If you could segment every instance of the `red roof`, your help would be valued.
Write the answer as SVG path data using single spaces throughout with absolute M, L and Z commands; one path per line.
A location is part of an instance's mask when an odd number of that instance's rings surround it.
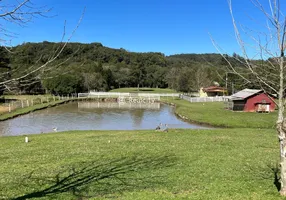
M 203 88 L 203 91 L 206 92 L 226 92 L 227 91 L 226 88 L 221 87 L 217 86 L 211 86 L 209 87 Z

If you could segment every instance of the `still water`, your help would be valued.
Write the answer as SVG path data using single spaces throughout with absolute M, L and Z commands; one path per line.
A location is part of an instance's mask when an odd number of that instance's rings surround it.
M 0 122 L 0 136 L 8 136 L 30 134 L 44 133 L 56 131 L 81 130 L 130 130 L 153 129 L 161 123 L 164 124 L 168 124 L 168 128 L 186 128 L 195 129 L 208 128 L 201 126 L 188 123 L 181 120 L 174 115 L 174 111 L 172 107 L 160 103 L 144 104 L 119 103 L 115 102 L 83 102 L 74 102 L 38 111 L 9 120 Z

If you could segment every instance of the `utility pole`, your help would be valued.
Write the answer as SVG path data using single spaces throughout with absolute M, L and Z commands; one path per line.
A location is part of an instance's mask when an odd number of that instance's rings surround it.
M 225 85 L 227 91 L 228 83 L 227 85 L 228 79 L 228 72 L 226 72 L 226 76 L 225 83 L 226 81 Z

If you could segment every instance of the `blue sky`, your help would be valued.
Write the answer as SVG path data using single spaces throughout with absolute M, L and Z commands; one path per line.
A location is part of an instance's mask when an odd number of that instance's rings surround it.
M 63 31 L 64 20 L 67 21 L 66 31 L 67 35 L 73 30 L 85 6 L 86 9 L 83 20 L 71 41 L 87 43 L 99 42 L 106 46 L 113 48 L 123 48 L 129 51 L 140 52 L 161 52 L 167 55 L 183 53 L 218 53 L 211 41 L 209 34 L 211 34 L 218 44 L 227 52 L 231 54 L 234 52 L 240 53 L 240 50 L 235 39 L 232 23 L 228 7 L 227 0 L 33 0 L 33 3 L 38 6 L 46 6 L 54 9 L 47 15 L 54 16 L 46 18 L 40 17 L 36 18 L 25 27 L 8 24 L 6 25 L 9 30 L 18 34 L 12 41 L 12 45 L 16 45 L 25 42 L 60 41 Z M 233 7 L 236 18 L 240 23 L 253 26 L 253 22 L 250 16 L 259 20 L 263 18 L 249 0 L 233 0 Z M 265 4 L 269 0 L 260 0 Z

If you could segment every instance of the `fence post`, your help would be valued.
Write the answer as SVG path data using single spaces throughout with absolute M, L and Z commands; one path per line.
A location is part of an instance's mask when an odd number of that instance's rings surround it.
M 11 112 L 11 106 L 9 102 L 9 112 Z
M 34 105 L 33 100 L 32 98 L 31 103 L 32 107 Z
M 29 100 L 27 100 L 27 104 L 28 108 L 30 105 L 29 104 Z

